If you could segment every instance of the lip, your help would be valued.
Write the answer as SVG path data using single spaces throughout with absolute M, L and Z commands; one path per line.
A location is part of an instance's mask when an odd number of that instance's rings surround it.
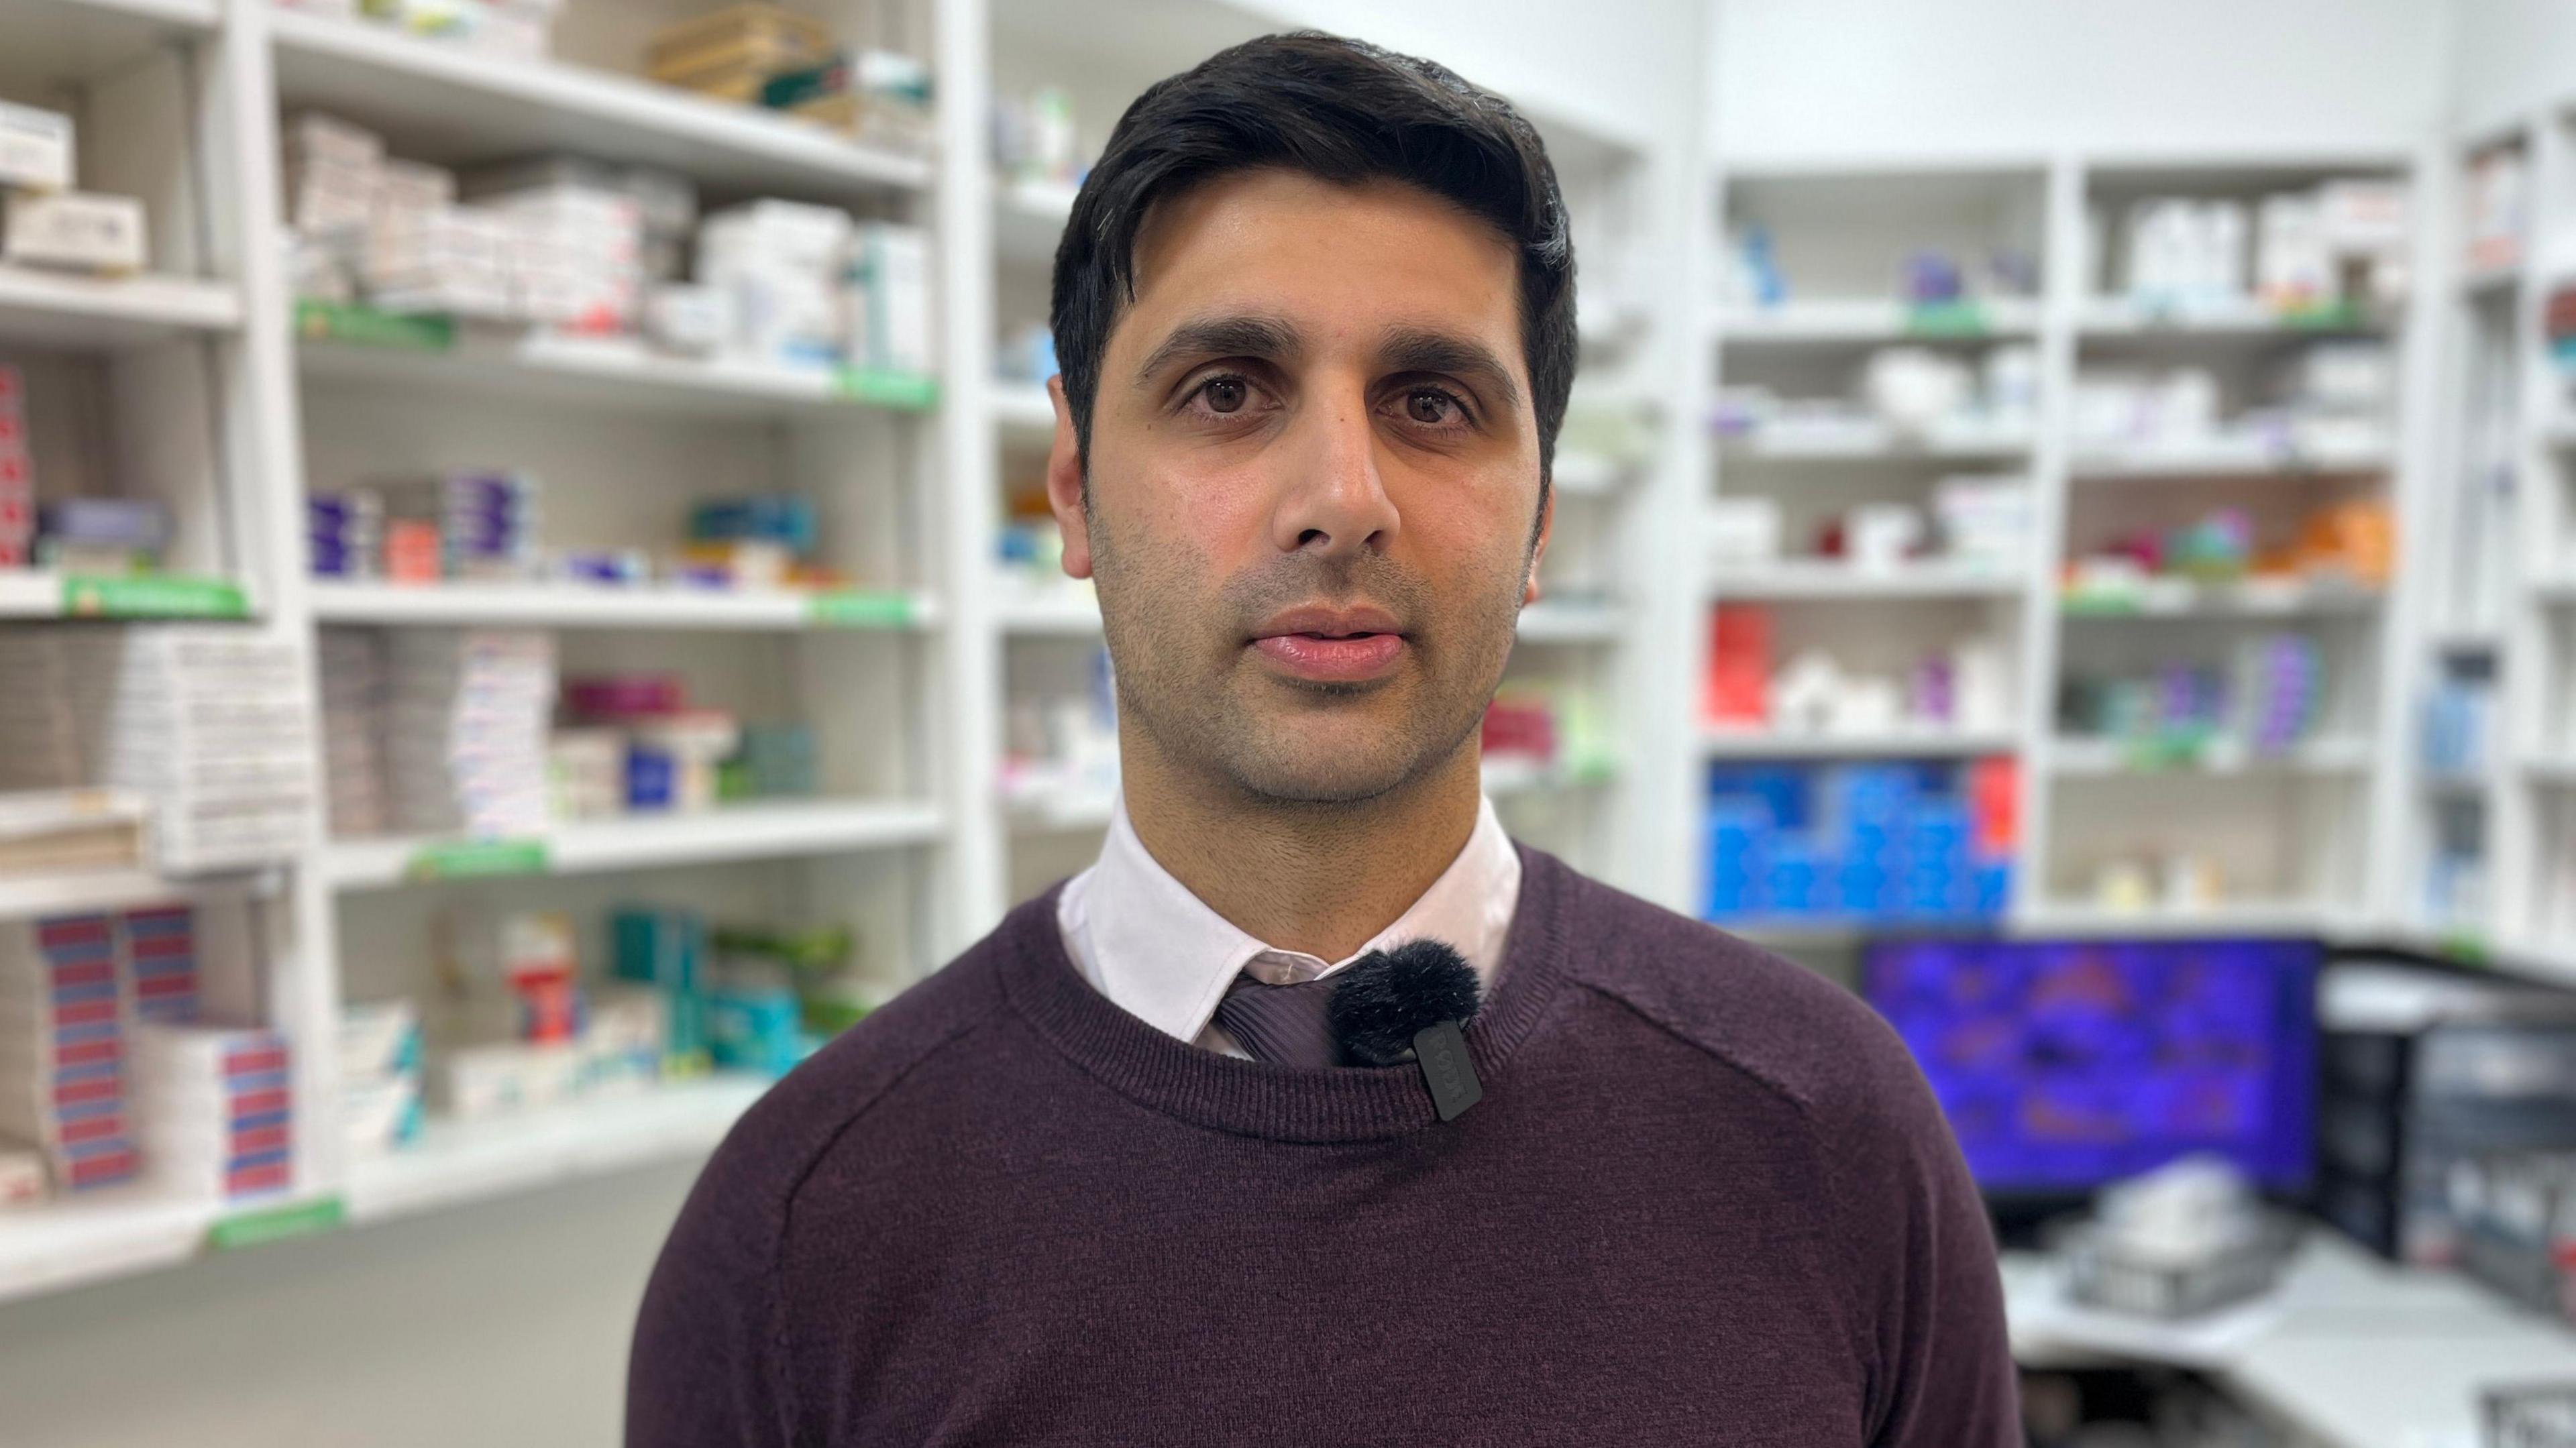
M 1365 606 L 1341 607 L 1313 605 L 1282 611 L 1257 626 L 1248 644 L 1276 667 L 1293 676 L 1310 681 L 1342 683 L 1363 682 L 1391 673 L 1410 646 L 1392 615 L 1381 609 Z

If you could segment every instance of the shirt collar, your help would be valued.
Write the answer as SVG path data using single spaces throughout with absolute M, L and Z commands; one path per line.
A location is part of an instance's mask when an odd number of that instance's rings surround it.
M 1328 964 L 1309 954 L 1275 950 L 1218 915 L 1155 860 L 1132 828 L 1122 799 L 1117 803 L 1099 860 L 1067 885 L 1059 901 L 1059 924 L 1080 970 L 1109 1000 L 1166 1034 L 1188 1042 L 1199 1038 L 1234 979 L 1249 967 L 1284 980 L 1327 974 L 1372 951 L 1426 936 L 1455 945 L 1489 990 L 1498 968 L 1519 890 L 1521 863 L 1489 799 L 1481 799 L 1477 823 L 1457 857 L 1412 906 L 1350 956 Z

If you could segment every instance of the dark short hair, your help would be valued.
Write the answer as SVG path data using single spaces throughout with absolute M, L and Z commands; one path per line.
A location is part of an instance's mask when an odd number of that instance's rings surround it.
M 1063 387 L 1086 455 L 1103 357 L 1115 319 L 1134 295 L 1133 244 L 1152 206 L 1219 176 L 1259 168 L 1286 168 L 1345 185 L 1387 178 L 1442 197 L 1494 226 L 1517 254 L 1522 342 L 1533 394 L 1544 486 L 1576 363 L 1573 245 L 1555 173 L 1538 133 L 1509 103 L 1435 63 L 1322 32 L 1302 31 L 1249 40 L 1148 88 L 1123 114 L 1074 203 L 1053 264 L 1051 320 Z

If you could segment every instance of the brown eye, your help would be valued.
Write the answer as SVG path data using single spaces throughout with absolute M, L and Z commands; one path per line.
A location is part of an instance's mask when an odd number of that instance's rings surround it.
M 1408 393 L 1407 404 L 1408 416 L 1415 422 L 1427 425 L 1439 425 L 1449 420 L 1456 405 L 1454 399 L 1439 391 L 1424 389 Z
M 1210 409 L 1218 414 L 1231 414 L 1239 411 L 1248 398 L 1248 390 L 1245 383 L 1236 379 L 1220 378 L 1206 384 L 1203 394 Z

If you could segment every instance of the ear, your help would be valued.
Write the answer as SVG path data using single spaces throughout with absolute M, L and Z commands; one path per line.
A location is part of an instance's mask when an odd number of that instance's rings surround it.
M 1537 534 L 1528 561 L 1523 598 L 1524 605 L 1536 602 L 1540 596 L 1538 574 L 1552 531 L 1553 514 L 1556 502 L 1556 490 L 1551 486 L 1547 488 L 1538 524 Z
M 1050 378 L 1046 385 L 1055 415 L 1055 427 L 1046 469 L 1046 489 L 1050 508 L 1059 525 L 1063 545 L 1062 569 L 1071 578 L 1091 577 L 1091 553 L 1088 536 L 1088 520 L 1083 505 L 1083 467 L 1079 443 L 1060 374 Z

